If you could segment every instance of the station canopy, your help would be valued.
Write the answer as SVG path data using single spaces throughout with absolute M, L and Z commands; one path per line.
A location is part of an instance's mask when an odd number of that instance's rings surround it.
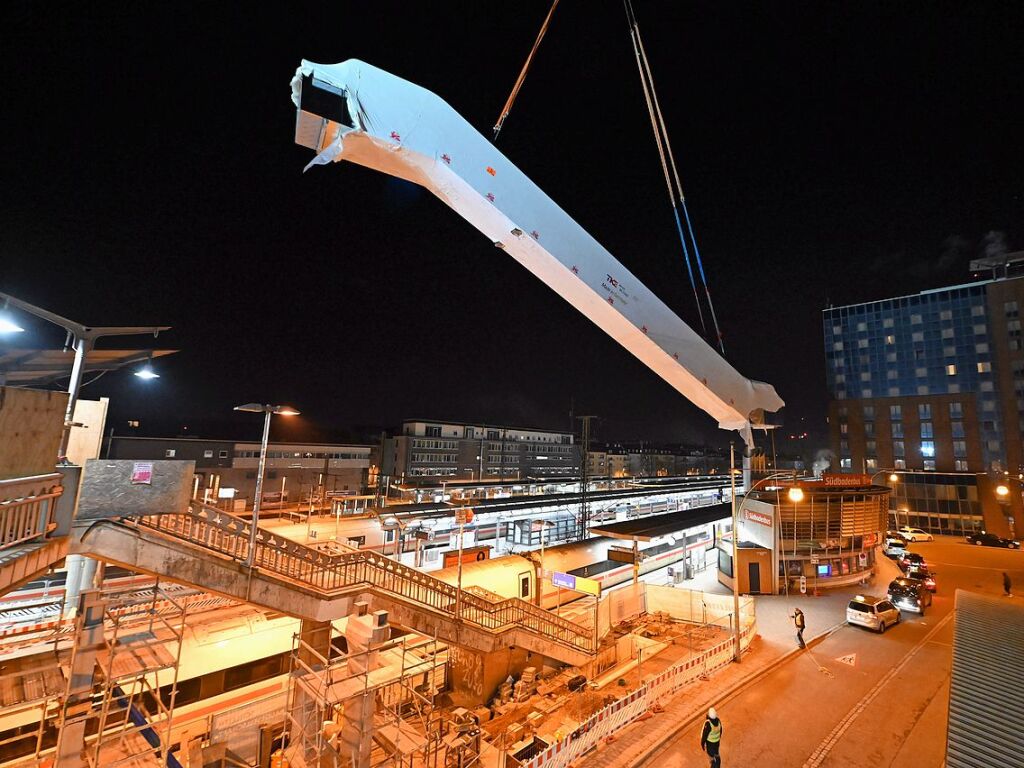
M 70 376 L 75 353 L 73 349 L 35 349 L 0 347 L 0 385 L 17 386 L 45 386 Z M 106 350 L 91 349 L 87 354 L 84 365 L 85 376 L 97 375 L 172 354 L 178 350 Z
M 731 516 L 731 504 L 726 502 L 717 504 L 604 525 L 596 525 L 589 528 L 590 532 L 596 536 L 606 537 L 634 541 L 650 541 L 656 538 L 679 532 L 701 525 L 718 521 Z

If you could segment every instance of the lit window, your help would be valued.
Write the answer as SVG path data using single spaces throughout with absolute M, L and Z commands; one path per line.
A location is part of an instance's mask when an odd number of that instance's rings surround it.
M 890 328 L 894 327 L 894 322 L 893 318 L 883 318 L 883 328 Z
M 870 372 L 862 372 L 860 375 L 860 380 L 863 382 L 868 382 L 871 380 L 871 376 Z
M 915 369 L 915 376 L 918 378 L 923 378 L 927 377 L 927 369 L 924 367 L 919 367 Z
M 835 383 L 837 384 L 841 384 L 845 383 L 845 375 L 843 374 L 836 374 L 834 378 Z
M 925 457 L 934 457 L 934 441 L 922 441 L 920 447 L 921 454 Z
M 833 333 L 836 335 L 841 335 L 842 333 L 842 326 L 838 325 L 833 325 L 835 326 L 832 326 Z
M 894 469 L 906 469 L 906 463 L 904 459 L 900 458 L 894 460 Z
M 954 467 L 955 471 L 964 472 L 969 471 L 968 462 L 966 459 L 956 459 L 954 462 Z
M 204 458 L 212 458 L 213 456 L 213 451 L 211 450 L 204 450 L 203 455 Z
M 918 314 L 912 314 L 910 320 L 911 318 L 911 324 L 922 324 L 922 316 Z
M 885 338 L 885 342 L 888 346 L 889 345 L 895 344 L 895 336 L 893 335 L 886 335 Z
M 877 468 L 878 461 L 877 458 L 866 458 L 865 461 L 866 469 L 870 471 L 878 469 Z
M 985 335 L 987 331 L 986 325 L 982 324 L 975 324 L 973 327 L 973 331 L 975 335 Z
M 846 423 L 842 423 L 838 426 L 840 426 L 840 430 L 841 434 L 847 434 L 848 432 L 848 424 Z
M 957 371 L 955 364 L 950 364 L 946 366 L 946 374 L 950 376 L 956 375 Z
M 940 313 L 940 320 L 952 320 L 952 310 L 941 310 Z
M 886 354 L 886 361 L 889 362 L 896 362 L 897 360 L 897 356 L 895 352 L 890 352 Z
M 859 331 L 866 331 L 867 329 L 867 323 L 865 322 L 858 322 L 856 325 L 856 330 Z
M 927 471 L 934 471 L 936 468 L 936 462 L 932 459 L 925 459 L 923 462 L 923 469 Z
M 978 362 L 977 365 L 977 369 L 979 373 L 987 373 L 991 372 L 991 362 Z
M 840 458 L 840 465 L 842 469 L 852 469 L 852 458 Z
M 982 305 L 976 305 L 971 307 L 971 313 L 972 317 L 980 317 L 985 315 L 985 307 Z
M 954 337 L 954 332 L 952 328 L 945 328 L 947 329 L 942 329 L 941 334 L 942 339 L 950 339 Z
M 868 340 L 864 339 L 859 339 L 858 342 L 858 348 L 864 349 L 863 348 L 868 348 Z
M 166 449 L 165 452 L 165 457 L 168 458 L 174 458 L 176 455 L 176 449 Z
M 837 341 L 833 343 L 833 347 L 834 351 L 842 351 L 844 347 L 842 341 Z

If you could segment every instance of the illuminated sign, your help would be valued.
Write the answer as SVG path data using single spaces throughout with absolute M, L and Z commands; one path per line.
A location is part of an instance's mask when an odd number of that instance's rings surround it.
M 568 589 L 594 595 L 600 597 L 601 586 L 600 583 L 594 580 L 582 577 L 577 577 L 572 575 L 559 572 L 552 572 L 551 577 L 551 584 L 557 587 Z
M 822 475 L 822 484 L 826 487 L 857 487 L 870 486 L 872 483 L 871 476 L 862 474 L 830 474 L 826 473 Z
M 750 510 L 746 510 L 745 515 L 748 520 L 755 522 L 768 527 L 772 527 L 772 519 L 769 515 Z

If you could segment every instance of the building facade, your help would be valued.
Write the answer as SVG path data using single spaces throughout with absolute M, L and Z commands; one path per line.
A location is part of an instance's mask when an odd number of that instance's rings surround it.
M 580 473 L 580 455 L 572 433 L 526 428 L 446 421 L 410 420 L 403 422 L 400 434 L 385 440 L 383 472 L 394 480 L 401 481 L 429 478 L 474 481 L 493 479 L 514 479 L 574 477 Z
M 361 496 L 375 483 L 379 459 L 377 446 L 362 445 L 279 443 L 268 443 L 263 500 L 294 503 L 324 494 Z M 137 460 L 168 459 L 195 461 L 196 493 L 201 499 L 235 499 L 250 507 L 254 498 L 260 450 L 260 443 L 186 438 L 153 438 L 112 436 L 108 444 L 106 458 Z
M 927 488 L 950 487 L 942 501 L 958 503 L 955 518 L 945 517 L 929 530 L 956 531 L 979 527 L 1007 531 L 1022 510 L 1019 479 L 1024 472 L 1024 349 L 1020 313 L 1024 303 L 1024 277 L 1009 277 L 938 289 L 886 300 L 826 309 L 823 314 L 827 382 L 830 394 L 829 421 L 831 444 L 842 472 L 875 473 L 893 469 L 908 473 L 903 485 Z M 1012 485 L 1005 508 L 986 498 L 975 499 L 981 509 L 967 521 L 959 505 L 986 483 L 975 480 L 980 473 Z M 904 507 L 929 518 L 938 507 L 915 509 L 904 489 Z M 948 480 L 940 484 L 917 477 L 921 473 L 942 473 Z M 996 504 L 994 518 L 982 520 L 984 509 Z

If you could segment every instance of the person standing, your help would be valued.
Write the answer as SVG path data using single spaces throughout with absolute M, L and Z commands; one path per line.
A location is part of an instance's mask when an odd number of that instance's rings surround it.
M 721 758 L 719 752 L 723 728 L 720 720 L 717 715 L 715 708 L 711 707 L 708 711 L 707 716 L 702 730 L 701 743 L 701 749 L 706 752 L 710 760 L 710 764 L 711 768 L 720 768 L 721 764 Z
M 796 630 L 796 636 L 799 648 L 803 649 L 806 647 L 803 637 L 803 633 L 805 626 L 805 618 L 803 613 L 800 608 L 796 608 L 793 617 Z
M 1004 596 L 1012 597 L 1011 588 L 1012 587 L 1011 580 L 1007 572 L 1003 572 L 1002 575 L 1003 580 Z

